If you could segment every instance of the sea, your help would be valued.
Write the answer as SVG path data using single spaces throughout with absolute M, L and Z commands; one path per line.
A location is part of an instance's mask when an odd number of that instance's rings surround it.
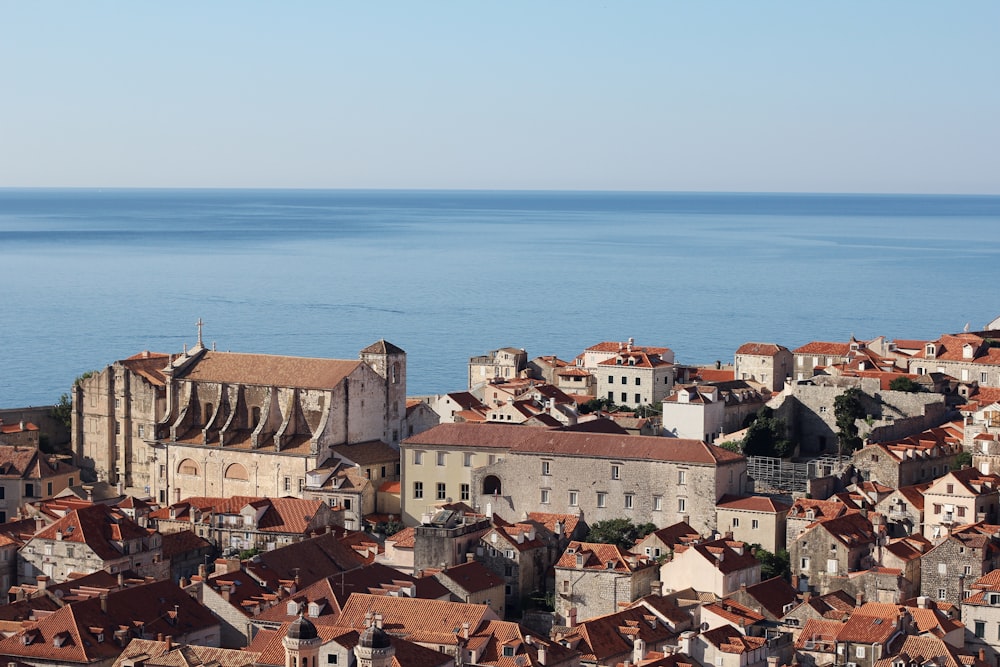
M 813 340 L 889 338 L 934 339 L 942 333 L 981 328 L 1000 313 L 1000 196 L 961 196 L 495 191 L 0 189 L 0 408 L 54 404 L 79 375 L 145 350 L 176 353 L 195 344 L 201 319 L 205 344 L 227 351 L 355 359 L 362 348 L 383 338 L 407 351 L 409 395 L 462 391 L 466 384 L 468 358 L 501 347 L 525 348 L 530 357 L 553 354 L 569 361 L 592 343 L 633 339 L 637 345 L 670 346 L 680 363 L 731 363 L 736 347 L 747 341 L 775 342 L 793 348 Z

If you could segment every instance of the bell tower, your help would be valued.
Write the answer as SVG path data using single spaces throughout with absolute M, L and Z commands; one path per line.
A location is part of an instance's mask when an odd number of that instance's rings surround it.
M 406 435 L 403 430 L 405 425 L 406 403 L 406 354 L 404 350 L 382 339 L 360 351 L 360 359 L 385 380 L 385 428 L 383 439 L 395 448 Z
M 318 655 L 321 642 L 316 627 L 310 621 L 301 615 L 289 625 L 286 635 L 282 640 L 285 650 L 285 667 L 318 667 Z

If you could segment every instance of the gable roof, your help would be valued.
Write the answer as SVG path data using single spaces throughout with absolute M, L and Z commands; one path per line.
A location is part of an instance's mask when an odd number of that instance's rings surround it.
M 446 645 L 456 645 L 467 622 L 471 633 L 478 630 L 484 621 L 497 618 L 487 605 L 449 602 L 435 600 L 404 598 L 390 596 L 353 593 L 342 609 L 340 625 L 357 629 L 365 629 L 367 614 L 382 614 L 382 629 L 389 634 L 405 638 L 410 641 Z
M 755 512 L 775 514 L 788 511 L 790 506 L 766 496 L 737 496 L 726 494 L 719 501 L 716 505 L 717 509 L 725 509 L 751 511 Z
M 798 595 L 796 591 L 784 578 L 778 576 L 753 585 L 745 586 L 744 592 L 775 618 L 781 618 L 785 613 L 785 608 L 789 605 L 798 603 Z
M 60 540 L 66 542 L 85 544 L 100 558 L 106 561 L 120 559 L 125 555 L 112 546 L 111 542 L 118 542 L 141 539 L 156 531 L 141 527 L 129 517 L 102 504 L 92 504 L 74 509 L 36 533 L 32 540 Z
M 271 590 L 277 590 L 280 580 L 294 581 L 297 577 L 301 588 L 332 574 L 356 569 L 365 563 L 364 559 L 352 548 L 342 543 L 335 533 L 331 532 L 290 544 L 257 555 L 245 565 L 247 570 Z
M 728 624 L 704 632 L 700 635 L 704 640 L 717 648 L 720 652 L 727 653 L 741 654 L 764 647 L 767 640 L 763 637 L 755 637 L 745 636 L 733 626 Z
M 265 386 L 291 387 L 311 389 L 332 389 L 364 363 L 357 360 L 343 360 L 209 351 L 205 351 L 201 357 L 179 374 L 184 380 L 196 382 L 210 382 Z
M 689 545 L 679 545 L 675 547 L 675 554 L 682 554 L 690 550 L 699 554 L 703 559 L 721 572 L 725 574 L 748 569 L 760 568 L 760 563 L 752 553 L 749 546 L 742 542 L 723 538 L 715 540 L 702 542 Z M 675 556 L 674 562 L 678 561 Z
M 789 351 L 783 346 L 772 343 L 763 343 L 749 342 L 743 344 L 737 349 L 735 354 L 742 355 L 769 356 L 773 356 L 782 351 Z
M 547 454 L 593 458 L 667 461 L 715 465 L 746 460 L 743 456 L 698 440 L 649 436 L 622 435 L 528 428 L 515 425 L 459 423 L 439 425 L 405 440 L 404 446 L 433 446 L 506 449 L 513 453 Z
M 618 612 L 585 620 L 567 631 L 564 639 L 571 647 L 581 652 L 581 659 L 589 663 L 594 662 L 601 664 L 612 657 L 632 652 L 635 640 L 642 639 L 649 647 L 673 639 L 677 635 L 658 620 L 655 615 L 649 614 L 647 609 L 641 606 L 634 606 Z
M 559 568 L 599 570 L 605 571 L 630 574 L 646 567 L 655 566 L 655 562 L 645 556 L 630 553 L 613 544 L 579 542 L 571 541 L 554 567 Z
M 463 590 L 469 593 L 477 593 L 504 586 L 504 579 L 490 570 L 481 561 L 471 561 L 446 568 L 437 574 L 437 578 L 448 578 Z

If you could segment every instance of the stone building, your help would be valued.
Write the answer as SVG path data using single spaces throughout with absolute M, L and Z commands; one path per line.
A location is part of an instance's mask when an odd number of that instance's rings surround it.
M 735 432 L 745 428 L 748 419 L 759 411 L 771 397 L 769 390 L 756 383 L 740 380 L 713 382 L 677 387 L 662 403 L 662 420 L 665 434 L 675 437 L 703 439 L 713 444 L 720 435 Z
M 596 378 L 595 394 L 599 398 L 606 398 L 618 404 L 636 407 L 640 405 L 658 403 L 667 396 L 677 376 L 673 351 L 665 347 L 650 347 L 636 346 L 631 338 L 627 343 L 603 342 L 588 348 L 577 359 L 577 366 L 586 370 Z
M 826 579 L 869 569 L 874 565 L 874 553 L 880 539 L 880 533 L 862 513 L 853 512 L 839 517 L 816 521 L 790 542 L 789 555 L 792 573 L 801 580 L 806 579 L 810 587 L 823 594 L 833 589 Z
M 884 390 L 878 378 L 817 375 L 805 380 L 796 382 L 778 399 L 769 403 L 775 410 L 775 416 L 785 420 L 791 430 L 791 437 L 798 442 L 802 453 L 836 452 L 838 447 L 835 407 L 836 398 L 850 388 L 857 388 L 862 392 L 861 403 L 866 412 L 866 419 L 857 421 L 860 437 L 883 441 L 897 440 L 942 424 L 947 419 L 948 409 L 944 395 L 920 392 L 916 393 Z
M 97 504 L 84 506 L 74 509 L 36 533 L 20 550 L 20 559 L 23 564 L 20 581 L 33 583 L 38 575 L 45 575 L 57 582 L 68 580 L 72 573 L 89 573 L 104 569 L 113 574 L 130 571 L 142 576 L 164 579 L 170 576 L 170 563 L 163 558 L 161 535 L 157 532 L 141 527 L 125 515 L 106 506 Z
M 991 665 L 996 664 L 1000 653 L 1000 570 L 994 570 L 968 584 L 969 596 L 962 601 L 961 612 L 961 620 L 972 634 L 967 647 L 974 651 L 983 648 Z
M 15 518 L 24 504 L 53 496 L 74 485 L 80 478 L 80 469 L 54 457 L 45 455 L 36 447 L 12 446 L 0 445 L 0 524 Z
M 508 521 L 515 521 L 523 512 L 538 509 L 557 514 L 582 513 L 589 523 L 606 519 L 634 516 L 665 526 L 684 519 L 698 530 L 715 528 L 715 502 L 727 493 L 741 494 L 747 483 L 745 457 L 693 440 L 562 431 L 489 424 L 445 424 L 403 442 L 401 452 L 403 463 L 402 488 L 404 517 L 409 524 L 417 523 L 434 499 L 441 503 L 456 495 L 486 514 L 496 513 Z M 582 488 L 580 480 L 596 480 L 594 489 Z M 606 476 L 594 475 L 599 466 L 605 468 Z
M 976 333 L 963 333 L 951 335 L 944 335 L 935 341 L 929 341 L 909 359 L 909 372 L 918 375 L 923 375 L 934 372 L 944 373 L 962 382 L 975 382 L 984 387 L 1000 387 L 1000 348 L 994 347 L 991 340 Z
M 179 355 L 144 353 L 116 363 L 79 381 L 73 388 L 73 448 L 87 475 L 137 489 L 165 504 L 189 496 L 257 495 L 270 497 L 302 493 L 307 472 L 327 460 L 335 446 L 377 440 L 396 445 L 405 430 L 406 352 L 383 340 L 363 349 L 356 361 L 217 352 L 203 347 L 199 328 L 199 344 Z
M 784 387 L 786 379 L 792 379 L 794 361 L 793 355 L 786 347 L 772 343 L 745 343 L 738 348 L 735 354 L 734 375 L 736 379 L 756 381 L 766 386 L 773 392 L 780 392 Z
M 149 514 L 161 532 L 168 533 L 189 530 L 210 541 L 220 549 L 232 548 L 240 550 L 258 549 L 269 550 L 304 539 L 324 531 L 330 526 L 337 524 L 340 517 L 326 504 L 317 500 L 234 496 L 229 498 L 206 497 L 191 497 Z
M 539 513 L 530 513 L 516 523 L 498 522 L 481 537 L 477 552 L 477 558 L 496 574 L 503 577 L 505 587 L 506 609 L 519 610 L 524 600 L 533 593 L 546 590 L 546 578 L 550 568 L 559 559 L 570 540 L 581 539 L 587 532 L 586 525 L 575 515 L 562 515 Z
M 22 419 L 18 421 L 10 423 L 5 423 L 4 419 L 0 417 L 0 446 L 15 446 L 31 448 L 37 448 L 39 444 L 40 429 L 36 424 Z
M 509 380 L 520 377 L 522 372 L 527 368 L 527 355 L 526 350 L 508 347 L 493 350 L 487 354 L 470 358 L 469 363 L 469 378 L 468 387 L 470 391 L 496 380 Z
M 878 443 L 871 443 L 852 454 L 852 463 L 863 479 L 877 481 L 894 489 L 931 481 L 950 469 L 963 448 L 963 425 L 959 422 L 951 422 L 900 440 Z
M 649 558 L 623 551 L 617 545 L 571 541 L 555 566 L 555 613 L 559 623 L 572 626 L 578 621 L 613 613 L 619 610 L 621 604 L 632 602 L 651 593 L 653 582 L 657 580 L 658 570 L 656 562 Z
M 888 536 L 894 538 L 915 534 L 922 535 L 923 531 L 924 505 L 923 492 L 929 487 L 930 483 L 900 487 L 878 502 L 875 509 L 885 517 Z
M 962 604 L 972 583 L 992 571 L 1000 568 L 1000 526 L 976 523 L 955 530 L 921 557 L 921 589 L 923 594 L 936 600 L 958 605 Z
M 506 613 L 505 600 L 505 580 L 481 562 L 471 560 L 464 563 L 451 566 L 435 572 L 432 576 L 446 588 L 458 601 L 473 604 L 484 604 L 491 608 L 500 618 L 504 618 Z

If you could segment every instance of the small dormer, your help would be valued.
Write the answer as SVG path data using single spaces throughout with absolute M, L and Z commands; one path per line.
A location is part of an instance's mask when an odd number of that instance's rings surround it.
M 606 565 L 606 569 L 611 570 L 615 569 L 615 562 L 613 561 L 607 561 Z
M 963 359 L 968 360 L 974 359 L 975 353 L 975 347 L 969 343 L 964 343 L 962 350 L 962 355 Z
M 925 357 L 929 359 L 934 359 L 937 355 L 937 347 L 936 343 L 931 342 L 926 344 L 925 349 Z
M 311 601 L 308 605 L 308 616 L 315 618 L 319 616 L 322 611 L 323 605 L 318 601 Z
M 584 566 L 584 560 L 585 562 L 584 555 L 581 553 L 577 553 L 576 556 L 576 567 L 581 568 Z
M 286 614 L 289 616 L 296 616 L 300 613 L 301 609 L 301 604 L 296 600 L 289 600 L 286 606 Z
M 815 518 L 815 510 L 811 508 L 806 510 L 805 515 L 805 516 L 807 520 L 814 520 Z

